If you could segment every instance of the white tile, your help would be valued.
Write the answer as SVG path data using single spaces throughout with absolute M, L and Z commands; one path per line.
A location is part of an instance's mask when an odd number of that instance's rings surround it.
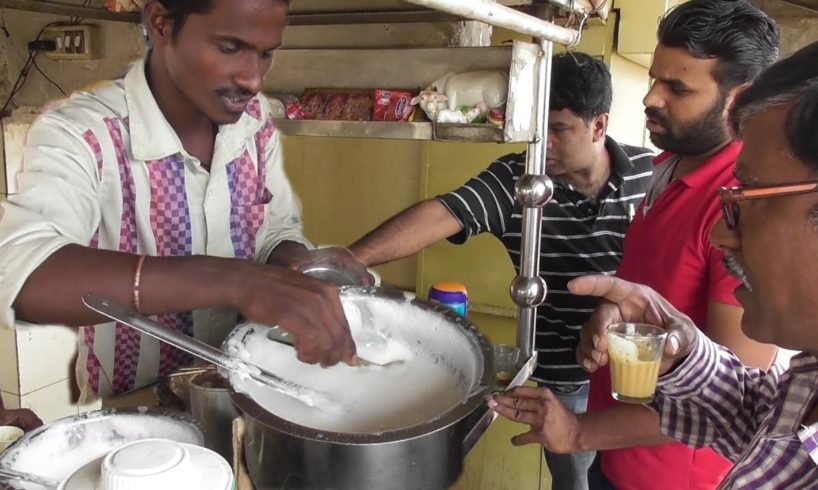
M 14 330 L 0 326 L 0 389 L 8 393 L 19 394 L 18 365 L 18 359 L 16 349 L 16 339 Z
M 20 398 L 18 395 L 10 393 L 4 391 L 0 393 L 2 397 L 3 404 L 6 409 L 16 409 L 20 408 Z
M 25 395 L 70 377 L 74 370 L 78 334 L 76 329 L 60 326 L 25 326 L 17 326 L 17 350 L 20 387 L 20 394 Z
M 20 402 L 21 408 L 29 408 L 42 419 L 45 424 L 61 418 L 77 414 L 77 405 L 71 401 L 72 396 L 70 387 L 71 379 L 65 379 L 57 383 L 22 396 L 21 395 Z

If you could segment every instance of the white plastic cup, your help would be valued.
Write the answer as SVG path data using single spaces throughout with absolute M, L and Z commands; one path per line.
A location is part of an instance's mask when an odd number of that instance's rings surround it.
M 216 453 L 205 448 L 163 439 L 146 439 L 128 444 L 108 454 L 103 461 L 101 478 L 104 490 L 145 490 L 174 489 L 229 490 L 233 488 L 233 479 L 232 470 L 227 461 Z
M 10 446 L 18 439 L 24 435 L 24 431 L 18 427 L 10 426 L 0 426 L 0 453 Z

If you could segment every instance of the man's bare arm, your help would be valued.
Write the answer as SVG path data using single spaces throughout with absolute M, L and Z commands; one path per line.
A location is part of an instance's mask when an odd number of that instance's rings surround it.
M 150 315 L 214 307 L 234 307 L 250 320 L 269 325 L 278 325 L 292 332 L 302 361 L 331 365 L 341 361 L 354 362 L 355 349 L 336 289 L 332 284 L 316 280 L 285 267 L 280 267 L 236 259 L 193 256 L 189 257 L 148 257 L 142 265 L 139 292 L 140 312 Z M 13 305 L 17 318 L 34 323 L 56 323 L 77 326 L 98 323 L 105 320 L 83 306 L 81 299 L 85 293 L 94 292 L 124 306 L 134 308 L 134 278 L 139 258 L 131 254 L 93 249 L 77 245 L 68 245 L 54 253 L 29 276 Z
M 677 442 L 661 433 L 658 413 L 649 408 L 641 405 L 629 405 L 621 404 L 614 407 L 578 415 L 580 428 L 577 445 L 579 451 L 608 450 L 640 446 L 648 446 Z
M 391 218 L 366 235 L 351 246 L 350 250 L 356 258 L 368 266 L 376 265 L 414 255 L 425 247 L 457 233 L 464 228 L 458 221 L 438 199 L 430 199 L 416 204 Z
M 493 395 L 487 404 L 500 415 L 516 422 L 530 425 L 530 431 L 513 437 L 512 444 L 519 445 L 535 443 L 544 445 L 551 452 L 565 454 L 588 451 L 617 449 L 638 446 L 658 445 L 674 441 L 661 433 L 658 415 L 649 408 L 639 405 L 620 405 L 603 410 L 579 414 L 569 411 L 548 388 L 518 387 L 508 392 Z

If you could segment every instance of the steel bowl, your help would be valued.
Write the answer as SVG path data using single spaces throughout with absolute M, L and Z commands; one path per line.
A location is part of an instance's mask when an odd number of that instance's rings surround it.
M 57 420 L 27 433 L 0 455 L 0 466 L 64 482 L 76 470 L 127 443 L 148 438 L 165 438 L 200 446 L 204 446 L 204 437 L 201 429 L 194 419 L 186 414 L 165 409 L 140 407 L 132 409 L 113 409 L 93 411 Z M 17 490 L 42 490 L 40 485 L 0 479 L 0 486 Z
M 343 433 L 315 429 L 293 423 L 267 411 L 245 395 L 234 392 L 230 397 L 244 415 L 246 427 L 244 446 L 248 470 L 257 489 L 315 488 L 400 490 L 409 489 L 427 490 L 448 488 L 462 472 L 464 452 L 463 442 L 466 430 L 462 421 L 485 403 L 485 397 L 493 380 L 492 347 L 475 327 L 446 307 L 407 297 L 403 292 L 394 289 L 341 287 L 341 294 L 366 295 L 403 303 L 409 302 L 412 306 L 444 317 L 449 328 L 463 336 L 469 348 L 454 356 L 468 356 L 467 362 L 475 363 L 476 376 L 470 383 L 465 400 L 434 419 L 410 427 L 376 433 Z M 426 338 L 426 347 L 435 347 L 434 338 Z M 372 398 L 361 403 L 377 402 L 376 393 Z M 442 350 L 446 345 L 436 345 Z M 423 335 L 421 325 L 418 334 Z

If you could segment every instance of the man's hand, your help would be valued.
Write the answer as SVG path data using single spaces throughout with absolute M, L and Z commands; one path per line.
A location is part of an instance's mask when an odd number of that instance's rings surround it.
M 664 328 L 668 333 L 660 373 L 666 373 L 674 363 L 688 355 L 693 348 L 697 338 L 697 329 L 690 318 L 678 311 L 665 299 L 649 287 L 632 283 L 614 277 L 598 275 L 581 277 L 570 282 L 567 287 L 575 295 L 601 297 L 602 301 L 580 333 L 580 343 L 577 349 L 577 360 L 589 373 L 608 363 L 607 328 L 610 324 L 620 322 L 635 322 L 651 324 Z
M 236 288 L 231 302 L 248 320 L 267 325 L 277 325 L 291 333 L 300 361 L 313 364 L 319 363 L 323 366 L 330 366 L 342 361 L 352 365 L 357 363 L 356 350 L 340 300 L 337 287 L 332 283 L 312 278 L 299 272 L 283 267 L 245 262 L 239 272 L 240 286 Z
M 24 431 L 27 432 L 43 425 L 42 420 L 32 411 L 28 409 L 0 409 L 0 425 L 13 426 L 18 427 Z
M 270 256 L 268 263 L 301 271 L 311 266 L 323 265 L 330 266 L 343 272 L 350 276 L 350 282 L 354 281 L 356 285 L 369 286 L 373 285 L 374 279 L 364 264 L 357 260 L 349 250 L 341 247 L 332 247 L 309 250 L 302 245 L 291 242 L 286 242 L 278 247 Z
M 567 410 L 564 406 L 548 388 L 518 387 L 504 393 L 493 395 L 488 402 L 488 406 L 502 416 L 512 421 L 529 425 L 531 431 L 513 437 L 511 443 L 516 446 L 534 443 L 542 444 L 545 448 L 554 453 L 567 454 L 582 451 L 579 444 L 580 422 L 577 415 Z

